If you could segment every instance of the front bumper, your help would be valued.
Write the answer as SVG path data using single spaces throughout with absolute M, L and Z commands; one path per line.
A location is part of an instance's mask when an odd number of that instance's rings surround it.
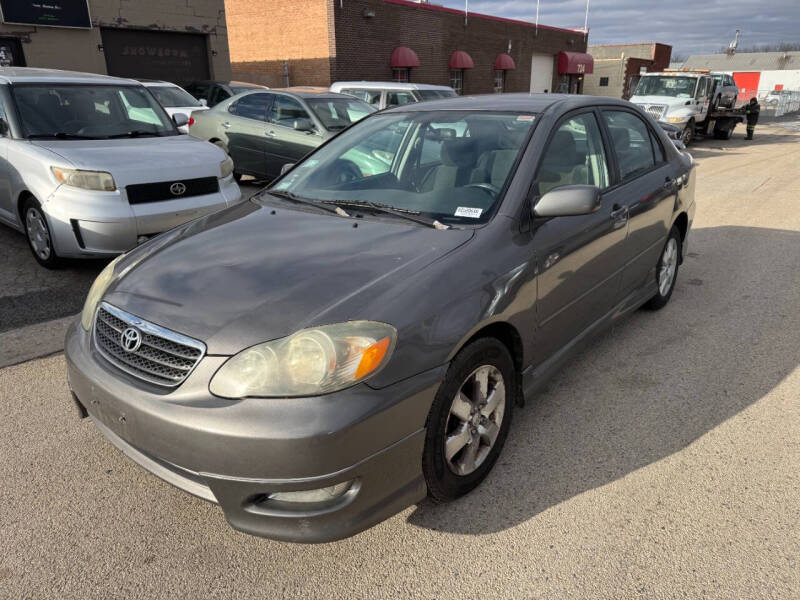
M 212 194 L 130 206 L 124 191 L 104 192 L 85 190 L 62 185 L 43 203 L 55 250 L 60 257 L 102 257 L 118 255 L 135 247 L 140 236 L 150 237 L 196 218 L 235 204 L 241 200 L 241 191 L 231 175 L 219 181 L 219 192 Z
M 208 393 L 208 381 L 227 357 L 206 356 L 181 386 L 168 392 L 130 378 L 105 361 L 91 346 L 89 335 L 75 322 L 67 333 L 65 348 L 71 390 L 104 435 L 138 464 L 181 489 L 220 505 L 229 523 L 238 530 L 275 539 L 303 542 L 326 542 L 350 536 L 385 519 L 425 497 L 426 491 L 421 469 L 425 420 L 446 367 L 442 366 L 377 391 L 363 384 L 334 394 L 314 398 L 222 400 Z M 317 489 L 353 481 L 348 493 L 327 503 L 301 505 L 267 500 L 270 493 Z

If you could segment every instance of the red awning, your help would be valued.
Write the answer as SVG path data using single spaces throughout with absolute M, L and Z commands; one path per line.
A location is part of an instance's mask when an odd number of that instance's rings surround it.
M 515 63 L 512 57 L 506 53 L 498 54 L 495 60 L 493 68 L 495 70 L 511 70 L 515 69 Z
M 400 46 L 395 48 L 391 56 L 390 62 L 391 68 L 405 68 L 418 67 L 420 64 L 417 54 L 410 48 L 404 46 Z
M 470 55 L 464 51 L 457 50 L 450 56 L 449 67 L 451 69 L 470 69 L 474 68 L 474 62 Z
M 590 54 L 584 53 L 561 51 L 558 55 L 558 74 L 589 74 L 593 73 L 593 58 Z

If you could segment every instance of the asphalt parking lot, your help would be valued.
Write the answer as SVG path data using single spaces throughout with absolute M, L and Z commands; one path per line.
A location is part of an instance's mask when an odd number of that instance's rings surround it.
M 758 127 L 755 141 L 745 142 L 741 130 L 729 141 L 702 140 L 690 149 L 699 163 L 696 216 L 690 249 L 670 305 L 658 313 L 639 312 L 592 344 L 519 412 L 497 467 L 479 489 L 453 504 L 437 506 L 424 502 L 355 537 L 333 544 L 308 546 L 279 543 L 233 532 L 217 507 L 188 496 L 137 467 L 106 442 L 89 421 L 79 421 L 68 396 L 62 356 L 58 353 L 0 369 L 0 595 L 4 598 L 589 598 L 799 598 L 800 594 L 800 211 L 800 129 L 795 122 Z M 0 227 L 0 353 L 30 337 L 21 331 L 54 337 L 67 316 L 78 311 L 92 278 L 102 265 L 80 263 L 54 273 L 37 268 L 21 235 Z

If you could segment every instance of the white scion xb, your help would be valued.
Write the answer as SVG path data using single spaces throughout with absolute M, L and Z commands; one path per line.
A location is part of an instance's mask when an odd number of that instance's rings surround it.
M 190 220 L 241 201 L 241 193 L 232 176 L 233 163 L 217 146 L 179 133 L 177 127 L 187 124 L 186 115 L 169 116 L 142 84 L 133 80 L 55 70 L 22 68 L 0 68 L 0 221 L 26 233 L 35 259 L 45 267 L 55 267 L 63 257 L 101 257 L 121 254 L 145 239 Z

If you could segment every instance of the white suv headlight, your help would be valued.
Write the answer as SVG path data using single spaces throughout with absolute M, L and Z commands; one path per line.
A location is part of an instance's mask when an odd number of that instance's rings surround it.
M 356 384 L 375 374 L 387 363 L 396 343 L 396 329 L 390 325 L 369 321 L 352 321 L 301 330 L 285 338 L 253 346 L 232 357 L 215 374 L 210 384 L 210 391 L 215 395 L 228 398 L 259 397 L 298 397 L 331 393 Z
M 84 189 L 102 191 L 113 191 L 117 189 L 112 175 L 107 172 L 73 169 L 51 166 L 51 171 L 60 183 L 73 187 Z
M 234 165 L 233 161 L 229 155 L 220 163 L 221 171 L 221 178 L 224 178 L 228 176 L 232 173 L 234 169 Z

